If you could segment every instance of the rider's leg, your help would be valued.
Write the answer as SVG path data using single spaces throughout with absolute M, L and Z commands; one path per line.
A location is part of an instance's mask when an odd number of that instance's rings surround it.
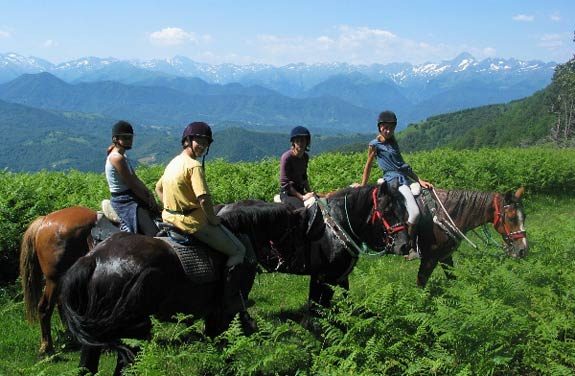
M 418 206 L 413 195 L 408 185 L 402 185 L 399 187 L 399 191 L 405 199 L 405 203 L 408 214 L 407 224 L 408 226 L 408 235 L 410 239 L 411 246 L 408 255 L 405 257 L 410 260 L 415 258 L 419 258 L 419 255 L 417 251 L 417 235 L 416 226 L 420 216 L 420 211 Z
M 244 246 L 238 238 L 222 225 L 217 226 L 209 225 L 205 225 L 192 235 L 216 250 L 221 252 L 229 256 L 224 274 L 222 301 L 223 310 L 225 314 L 233 314 L 244 311 L 246 302 L 241 292 L 241 287 L 244 276 L 242 274 L 244 269 L 240 265 L 244 260 L 246 250 Z

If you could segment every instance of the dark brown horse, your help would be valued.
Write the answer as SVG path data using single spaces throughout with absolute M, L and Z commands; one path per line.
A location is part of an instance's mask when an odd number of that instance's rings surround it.
M 326 307 L 330 306 L 333 291 L 331 285 L 349 289 L 349 275 L 353 269 L 360 254 L 360 245 L 365 242 L 371 249 L 401 254 L 408 245 L 407 233 L 402 219 L 406 212 L 401 201 L 402 197 L 395 187 L 390 187 L 385 183 L 378 186 L 369 186 L 357 188 L 348 188 L 329 194 L 321 211 L 313 207 L 307 210 L 299 209 L 295 211 L 301 213 L 307 229 L 302 229 L 296 226 L 285 226 L 285 236 L 277 243 L 260 245 L 256 254 L 258 261 L 267 271 L 310 276 L 308 301 Z M 271 204 L 255 200 L 248 200 L 226 205 L 218 208 L 218 214 L 231 228 L 235 228 L 234 217 L 244 208 Z M 257 245 L 258 240 L 252 239 Z
M 71 267 L 62 280 L 61 291 L 61 308 L 63 320 L 72 335 L 81 345 L 80 367 L 86 369 L 92 374 L 97 374 L 100 355 L 103 349 L 117 350 L 118 358 L 115 374 L 120 375 L 123 368 L 133 361 L 135 350 L 120 343 L 122 338 L 148 339 L 152 324 L 149 316 L 154 316 L 161 320 L 172 320 L 176 313 L 192 314 L 195 319 L 205 318 L 206 334 L 214 337 L 226 329 L 234 315 L 242 310 L 241 305 L 228 312 L 222 312 L 222 282 L 218 279 L 211 279 L 205 282 L 194 281 L 186 275 L 177 255 L 167 243 L 159 239 L 138 234 L 116 233 L 97 245 L 91 252 L 81 258 Z M 255 265 L 240 264 L 236 268 L 242 268 L 236 279 L 238 289 L 246 300 L 251 289 L 255 275 Z M 209 252 L 213 259 L 220 258 L 218 270 L 225 265 L 225 257 L 215 252 Z
M 439 225 L 431 220 L 433 215 L 426 215 L 427 209 L 423 208 L 422 217 L 418 226 L 418 244 L 421 254 L 421 261 L 417 278 L 417 286 L 425 286 L 431 274 L 439 262 L 442 266 L 448 278 L 453 278 L 450 270 L 453 266 L 452 254 L 463 238 L 457 229 L 463 234 L 477 227 L 491 222 L 495 229 L 503 238 L 507 254 L 515 258 L 526 257 L 528 250 L 528 243 L 524 226 L 525 215 L 520 201 L 525 189 L 521 188 L 514 193 L 509 192 L 505 194 L 468 191 L 434 189 L 437 196 L 454 222 L 451 226 L 448 218 L 439 203 L 434 211 L 443 224 Z M 434 200 L 428 199 L 428 204 Z M 419 201 L 421 207 L 421 195 Z

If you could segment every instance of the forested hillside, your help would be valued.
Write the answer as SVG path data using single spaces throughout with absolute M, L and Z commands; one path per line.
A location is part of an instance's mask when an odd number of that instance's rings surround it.
M 432 117 L 423 122 L 410 126 L 398 135 L 402 149 L 406 151 L 429 150 L 439 147 L 448 147 L 460 149 L 487 147 L 517 146 L 521 147 L 542 144 L 550 144 L 558 146 L 575 146 L 575 58 L 564 64 L 557 66 L 551 84 L 546 88 L 527 98 L 506 104 L 486 106 Z

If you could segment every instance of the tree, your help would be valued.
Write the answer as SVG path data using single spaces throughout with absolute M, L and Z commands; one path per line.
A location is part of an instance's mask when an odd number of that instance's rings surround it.
M 557 117 L 555 124 L 550 130 L 549 139 L 559 147 L 571 147 L 575 146 L 575 54 L 571 59 L 564 64 L 558 65 L 555 70 L 551 86 L 551 110 Z M 575 42 L 575 32 L 573 41 Z

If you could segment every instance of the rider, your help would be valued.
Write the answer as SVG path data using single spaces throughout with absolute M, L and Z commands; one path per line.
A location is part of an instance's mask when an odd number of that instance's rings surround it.
M 408 231 L 411 241 L 411 249 L 406 257 L 409 261 L 414 258 L 418 258 L 416 239 L 416 226 L 420 216 L 419 208 L 409 186 L 411 180 L 418 182 L 423 188 L 432 189 L 433 185 L 426 181 L 421 179 L 414 173 L 412 169 L 404 160 L 400 152 L 394 133 L 397 123 L 397 118 L 394 112 L 390 111 L 384 111 L 379 114 L 377 126 L 379 133 L 375 139 L 369 142 L 368 149 L 368 157 L 364 169 L 362 177 L 361 186 L 367 184 L 370 174 L 373 160 L 376 159 L 379 166 L 383 173 L 383 177 L 386 182 L 390 183 L 396 179 L 399 183 L 399 190 L 405 199 L 405 203 L 408 214 Z
M 211 127 L 204 122 L 193 122 L 184 129 L 181 141 L 183 151 L 170 161 L 156 185 L 156 192 L 164 204 L 162 215 L 164 221 L 170 223 L 183 232 L 191 235 L 218 251 L 228 256 L 226 267 L 224 291 L 224 305 L 228 303 L 238 293 L 237 279 L 239 278 L 237 265 L 243 262 L 246 249 L 237 237 L 221 224 L 221 219 L 214 214 L 212 201 L 205 178 L 204 169 L 204 159 L 213 140 Z M 198 160 L 202 156 L 202 163 Z
M 299 208 L 304 206 L 304 201 L 314 196 L 314 192 L 310 188 L 307 172 L 309 157 L 308 153 L 311 142 L 311 135 L 308 129 L 302 126 L 296 126 L 291 131 L 290 136 L 291 148 L 282 154 L 280 161 L 280 198 L 283 204 L 287 204 L 295 208 Z
M 132 148 L 134 132 L 130 123 L 122 120 L 113 125 L 112 132 L 112 144 L 108 147 L 105 168 L 105 173 L 111 196 L 111 205 L 121 219 L 120 227 L 122 231 L 136 233 L 140 233 L 152 236 L 157 235 L 158 229 L 153 220 L 150 212 L 159 213 L 159 209 L 153 194 L 136 175 L 131 162 L 127 155 L 126 151 Z

